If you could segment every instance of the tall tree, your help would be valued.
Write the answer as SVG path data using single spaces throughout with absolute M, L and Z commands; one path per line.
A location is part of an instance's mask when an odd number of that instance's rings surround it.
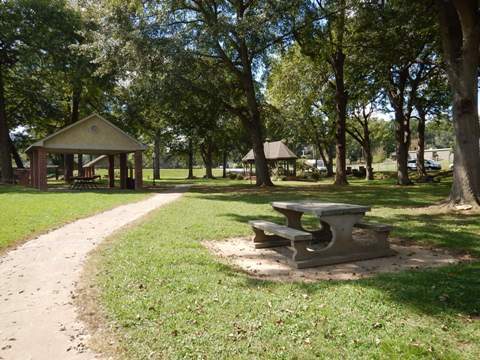
M 374 180 L 373 167 L 372 140 L 371 137 L 370 120 L 375 109 L 372 102 L 358 103 L 351 114 L 351 120 L 349 126 L 347 126 L 346 130 L 349 135 L 358 142 L 362 149 L 364 160 L 365 158 L 366 170 L 366 180 Z
M 193 58 L 197 63 L 204 65 L 204 71 L 213 74 L 220 74 L 217 81 L 206 88 L 196 89 L 199 91 L 222 94 L 223 107 L 233 115 L 238 117 L 249 135 L 254 152 L 257 175 L 257 185 L 272 185 L 263 148 L 264 130 L 261 107 L 263 101 L 258 80 L 266 64 L 265 60 L 272 47 L 281 42 L 289 35 L 286 14 L 293 4 L 282 1 L 250 1 L 246 0 L 224 1 L 213 1 L 173 0 L 160 2 L 152 1 L 134 1 L 124 5 L 119 3 L 114 4 L 111 13 L 118 26 L 112 32 L 104 29 L 108 37 L 103 43 L 113 44 L 111 39 L 121 39 L 122 44 L 132 44 L 133 48 L 150 49 L 148 58 L 160 62 L 167 58 L 177 57 L 177 61 L 182 61 L 179 57 Z M 145 57 L 136 53 L 135 61 Z
M 386 2 L 359 2 L 357 20 L 358 27 L 355 36 L 357 44 L 366 44 L 363 48 L 363 61 L 365 65 L 372 69 L 378 83 L 382 84 L 385 95 L 389 103 L 383 110 L 393 112 L 395 125 L 397 176 L 397 184 L 402 185 L 408 185 L 412 183 L 409 178 L 408 167 L 408 155 L 411 139 L 411 129 L 410 122 L 418 89 L 427 82 L 431 73 L 436 54 L 435 39 L 435 25 L 424 2 L 415 2 L 403 0 L 394 0 Z
M 449 82 L 453 97 L 453 118 L 456 140 L 453 181 L 450 197 L 451 204 L 469 204 L 476 207 L 480 206 L 480 151 L 479 147 L 480 131 L 478 112 L 478 75 L 480 55 L 479 51 L 480 41 L 480 17 L 479 2 L 475 0 L 437 0 L 437 4 L 444 58 L 446 65 Z
M 346 49 L 348 46 L 347 27 L 349 5 L 346 0 L 335 1 L 325 0 L 305 1 L 300 8 L 300 20 L 295 31 L 297 40 L 301 46 L 303 51 L 317 61 L 325 61 L 331 66 L 331 84 L 335 91 L 335 103 L 336 119 L 335 126 L 336 148 L 336 161 L 335 184 L 340 185 L 348 184 L 346 173 L 346 122 L 348 99 L 348 86 L 345 80 L 345 68 L 348 64 Z
M 328 82 L 329 74 L 329 64 L 318 62 L 303 54 L 298 45 L 294 45 L 272 65 L 267 84 L 267 100 L 280 111 L 280 116 L 275 117 L 267 126 L 268 130 L 276 135 L 277 140 L 284 138 L 292 142 L 314 146 L 317 154 L 321 157 L 327 169 L 327 176 L 333 176 L 333 160 L 335 152 L 335 111 L 334 92 Z
M 439 118 L 447 112 L 451 100 L 449 92 L 447 88 L 446 77 L 440 66 L 438 66 L 432 69 L 432 76 L 430 76 L 429 81 L 418 89 L 418 92 L 413 100 L 414 105 L 417 115 L 418 120 L 417 131 L 417 138 L 418 142 L 416 162 L 417 162 L 417 172 L 420 179 L 425 179 L 427 175 L 425 165 L 425 158 L 424 156 L 426 140 L 426 125 L 428 118 L 436 117 Z
M 17 1 L 0 1 L 0 31 L 2 35 L 0 39 L 0 161 L 1 177 L 0 182 L 13 182 L 13 174 L 11 153 L 14 148 L 11 145 L 10 130 L 13 125 L 13 121 L 9 120 L 7 111 L 11 106 L 6 90 L 10 88 L 11 80 L 17 68 L 25 69 L 31 64 L 37 67 L 42 64 L 42 60 L 49 57 L 52 44 L 54 44 L 56 37 L 61 35 L 61 31 L 55 26 L 62 21 L 65 13 L 65 2 L 60 0 L 51 1 L 43 0 L 21 0 Z

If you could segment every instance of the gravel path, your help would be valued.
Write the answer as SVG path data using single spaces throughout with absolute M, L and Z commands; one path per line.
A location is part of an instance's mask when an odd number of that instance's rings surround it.
M 72 301 L 76 284 L 80 276 L 85 258 L 89 252 L 108 236 L 123 226 L 136 220 L 155 209 L 179 198 L 186 187 L 182 187 L 168 193 L 157 194 L 145 200 L 135 203 L 120 206 L 113 209 L 69 224 L 43 235 L 0 257 L 0 359 L 67 360 L 97 359 L 96 355 L 85 346 L 88 335 L 83 326 L 76 318 L 75 308 Z

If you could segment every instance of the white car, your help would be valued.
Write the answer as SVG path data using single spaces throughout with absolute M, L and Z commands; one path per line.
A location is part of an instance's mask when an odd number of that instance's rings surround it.
M 306 160 L 305 163 L 313 168 L 315 168 L 319 171 L 322 172 L 326 172 L 327 170 L 326 166 L 324 164 L 323 160 L 308 159 L 310 160 Z
M 425 161 L 424 159 L 425 169 L 428 170 L 441 170 L 441 164 L 433 160 L 427 159 Z M 414 159 L 408 161 L 407 166 L 409 170 L 416 171 L 417 169 L 416 159 Z

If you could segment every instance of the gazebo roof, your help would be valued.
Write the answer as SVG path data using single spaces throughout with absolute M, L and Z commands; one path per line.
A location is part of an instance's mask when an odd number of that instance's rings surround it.
M 26 151 L 29 152 L 36 148 L 44 148 L 47 152 L 54 153 L 72 153 L 95 154 L 113 154 L 126 153 L 145 150 L 146 146 L 105 119 L 97 114 L 93 114 L 66 127 L 32 144 Z
M 267 160 L 271 161 L 272 160 L 292 160 L 298 158 L 282 141 L 278 141 L 274 142 L 264 142 L 264 149 L 265 155 Z M 243 157 L 242 162 L 254 162 L 254 156 L 253 149 L 252 149 Z

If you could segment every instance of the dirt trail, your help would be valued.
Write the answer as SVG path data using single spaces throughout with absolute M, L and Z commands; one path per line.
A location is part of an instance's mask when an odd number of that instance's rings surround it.
M 0 257 L 0 359 L 71 360 L 97 359 L 99 357 L 86 347 L 88 336 L 82 323 L 78 321 L 72 299 L 87 254 L 108 236 L 120 228 L 140 218 L 149 212 L 179 198 L 186 188 L 180 187 L 171 192 L 158 194 L 140 202 L 119 206 L 113 209 L 66 225 L 32 240 Z

